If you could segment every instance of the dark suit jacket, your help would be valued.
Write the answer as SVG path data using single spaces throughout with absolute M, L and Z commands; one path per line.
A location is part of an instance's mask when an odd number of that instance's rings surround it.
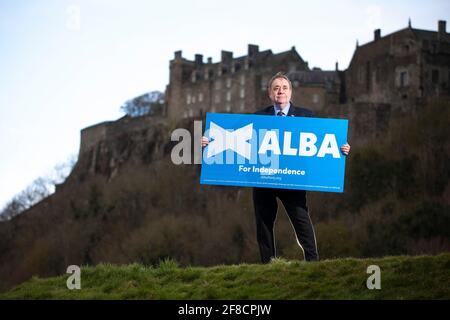
M 308 109 L 300 107 L 295 106 L 291 103 L 287 116 L 304 117 L 313 117 L 314 115 L 312 111 Z M 258 111 L 254 113 L 257 115 L 270 115 L 274 116 L 275 114 L 274 107 L 273 105 L 265 108 Z
M 298 190 L 276 189 L 271 189 L 274 194 L 285 193 L 286 201 L 300 201 L 297 199 L 303 199 L 303 206 L 306 207 L 306 200 L 305 196 L 306 192 L 303 190 Z M 312 111 L 308 109 L 300 107 L 296 107 L 291 103 L 287 116 L 302 117 L 313 117 L 314 115 Z M 254 113 L 257 115 L 267 115 L 274 116 L 275 114 L 274 106 L 272 105 L 260 110 Z M 254 196 L 254 201 L 259 201 L 257 196 Z M 299 198 L 299 194 L 301 195 Z M 293 200 L 289 200 L 292 198 Z

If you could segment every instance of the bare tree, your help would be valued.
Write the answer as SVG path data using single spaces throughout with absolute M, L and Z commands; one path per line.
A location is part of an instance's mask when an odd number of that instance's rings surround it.
M 50 174 L 36 179 L 26 188 L 15 196 L 6 205 L 0 212 L 0 220 L 9 220 L 41 201 L 50 195 L 55 192 L 55 185 L 63 183 L 72 170 L 76 162 L 77 155 L 71 155 L 66 162 L 56 165 L 53 169 Z

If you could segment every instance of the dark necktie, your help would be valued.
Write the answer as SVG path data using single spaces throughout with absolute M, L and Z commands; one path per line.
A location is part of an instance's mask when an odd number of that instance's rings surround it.
M 280 110 L 277 114 L 277 116 L 285 116 L 285 114 L 281 111 Z

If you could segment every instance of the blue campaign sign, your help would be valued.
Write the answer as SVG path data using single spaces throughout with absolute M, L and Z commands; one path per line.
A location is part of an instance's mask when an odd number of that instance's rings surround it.
M 204 148 L 203 153 L 200 183 L 205 184 L 310 190 L 313 191 L 344 192 L 345 157 L 340 150 L 340 146 L 346 143 L 347 137 L 348 121 L 340 119 L 310 118 L 306 117 L 286 117 L 258 115 L 206 113 L 206 135 L 210 141 L 209 145 Z

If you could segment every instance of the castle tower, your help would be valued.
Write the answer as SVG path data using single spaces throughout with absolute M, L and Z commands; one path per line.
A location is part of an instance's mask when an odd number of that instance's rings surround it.
M 182 91 L 183 69 L 183 64 L 182 51 L 176 51 L 175 54 L 174 59 L 170 61 L 170 75 L 169 84 L 167 87 L 166 101 L 167 113 L 168 118 L 179 118 L 181 113 L 183 112 L 183 100 Z

